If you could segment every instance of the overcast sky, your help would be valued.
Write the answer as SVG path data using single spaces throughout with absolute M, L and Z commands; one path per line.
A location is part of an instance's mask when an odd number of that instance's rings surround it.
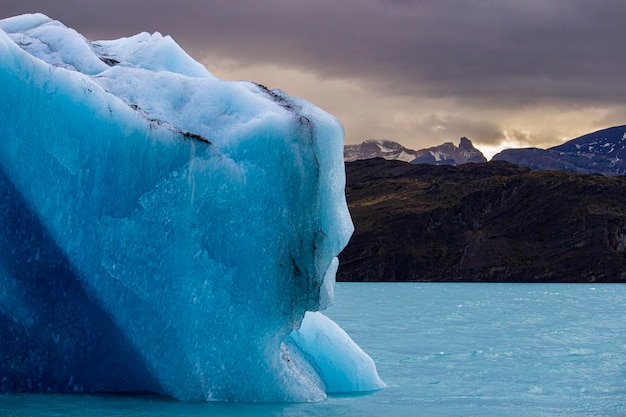
M 92 39 L 113 39 L 146 31 L 171 35 L 186 51 L 220 78 L 251 80 L 307 99 L 340 118 L 346 130 L 346 143 L 358 143 L 367 139 L 391 139 L 415 150 L 467 137 L 488 155 L 501 146 L 531 146 L 548 147 L 598 129 L 626 123 L 626 0 L 247 0 L 0 0 L 0 17 L 40 11 Z

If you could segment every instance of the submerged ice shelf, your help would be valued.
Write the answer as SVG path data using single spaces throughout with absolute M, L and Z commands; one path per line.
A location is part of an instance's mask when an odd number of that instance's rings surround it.
M 170 37 L 144 33 L 120 40 L 90 42 L 73 30 L 39 13 L 0 20 L 0 196 L 0 357 L 0 391 L 154 391 L 185 400 L 314 401 L 323 399 L 326 392 L 370 391 L 383 386 L 373 363 L 338 326 L 318 312 L 331 302 L 338 255 L 353 231 L 344 196 L 343 130 L 335 118 L 303 100 L 248 82 L 224 82 L 187 55 Z

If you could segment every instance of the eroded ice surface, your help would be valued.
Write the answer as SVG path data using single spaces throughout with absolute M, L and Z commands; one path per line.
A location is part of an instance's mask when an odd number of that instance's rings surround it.
M 306 311 L 317 311 L 331 303 L 337 256 L 353 231 L 344 196 L 343 131 L 336 119 L 305 101 L 249 82 L 223 82 L 186 54 L 170 37 L 147 33 L 112 41 L 89 42 L 75 31 L 39 13 L 0 20 L 0 209 L 0 357 L 0 389 L 14 391 L 110 391 L 151 390 L 187 400 L 312 401 L 323 399 L 326 391 L 373 389 L 383 386 L 372 367 L 355 375 L 347 358 L 365 355 L 321 314 L 301 325 Z M 331 366 L 348 378 L 328 377 Z M 326 338 L 323 344 L 309 342 L 311 338 Z M 345 358 L 332 364 L 330 356 Z
M 300 328 L 292 333 L 291 337 L 295 343 L 308 357 L 325 383 L 326 390 L 333 393 L 370 391 L 380 389 L 384 384 L 377 374 L 373 360 L 333 321 L 319 312 L 307 312 Z

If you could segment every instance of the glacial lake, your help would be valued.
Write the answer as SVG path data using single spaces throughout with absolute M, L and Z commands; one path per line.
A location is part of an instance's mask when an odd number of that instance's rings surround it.
M 368 395 L 330 397 L 326 402 L 310 404 L 256 404 L 184 403 L 157 396 L 66 395 L 0 394 L 0 417 L 24 416 L 115 416 L 181 417 L 192 416 L 318 416 L 322 417 L 359 416 L 478 416 L 482 417 L 531 416 L 625 416 L 626 410 L 626 284 L 454 284 L 432 283 L 383 284 L 373 283 L 339 283 L 336 288 L 336 303 L 327 313 L 376 361 L 379 373 L 388 387 Z

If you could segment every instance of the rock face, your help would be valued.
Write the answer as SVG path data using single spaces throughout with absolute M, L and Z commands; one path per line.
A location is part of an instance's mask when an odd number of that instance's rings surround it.
M 355 228 L 353 238 L 340 256 L 339 281 L 470 281 L 517 282 L 626 282 L 626 178 L 532 170 L 501 161 L 482 164 L 467 164 L 459 167 L 418 165 L 375 159 L 347 163 L 347 197 Z
M 571 172 L 588 173 L 600 173 L 607 176 L 624 175 L 626 171 L 626 125 L 623 125 L 597 131 L 569 141 L 561 145 L 546 149 L 532 148 L 504 150 L 493 157 L 494 161 L 506 161 L 536 170 L 563 170 Z

